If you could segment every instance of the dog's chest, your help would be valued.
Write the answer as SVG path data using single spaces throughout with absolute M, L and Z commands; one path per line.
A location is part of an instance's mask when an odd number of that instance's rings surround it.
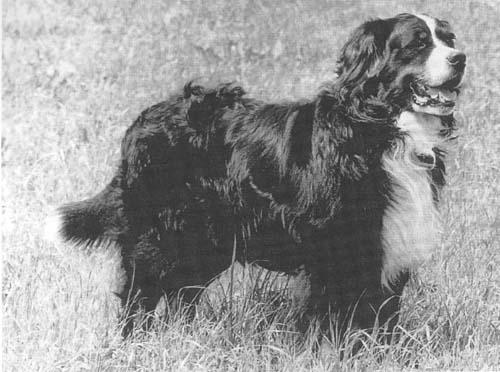
M 440 119 L 432 116 L 405 112 L 401 116 L 397 125 L 406 133 L 405 140 L 397 143 L 382 156 L 382 167 L 389 177 L 390 185 L 389 204 L 384 213 L 382 234 L 383 254 L 382 284 L 386 286 L 395 281 L 402 270 L 408 269 L 429 258 L 434 248 L 439 241 L 440 222 L 433 195 L 432 181 L 429 172 L 433 165 L 424 163 L 419 160 L 418 155 L 435 158 L 433 148 L 440 145 L 442 141 L 438 131 L 441 127 Z

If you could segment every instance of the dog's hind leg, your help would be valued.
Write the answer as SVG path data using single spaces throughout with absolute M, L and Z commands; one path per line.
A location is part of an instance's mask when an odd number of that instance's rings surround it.
M 230 265 L 231 255 L 215 248 L 214 243 L 204 237 L 202 232 L 188 231 L 178 232 L 168 231 L 158 234 L 153 230 L 140 236 L 134 245 L 122 251 L 124 266 L 127 276 L 127 281 L 120 296 L 125 310 L 125 325 L 123 331 L 124 336 L 129 335 L 134 327 L 134 318 L 140 308 L 150 315 L 154 312 L 160 299 L 164 295 L 168 296 L 167 302 L 170 306 L 169 311 L 176 311 L 178 305 L 189 306 L 195 303 L 207 283 Z M 146 329 L 151 325 L 152 316 L 148 316 L 143 324 Z
M 123 264 L 126 275 L 126 281 L 121 292 L 117 295 L 120 297 L 122 305 L 122 318 L 123 324 L 122 333 L 125 337 L 131 334 L 134 328 L 136 318 L 140 309 L 144 310 L 146 317 L 142 323 L 143 329 L 148 329 L 151 324 L 152 317 L 149 315 L 154 311 L 162 293 L 160 283 L 160 278 L 157 272 L 150 270 L 151 264 L 149 257 L 142 257 L 137 255 L 134 246 L 134 250 L 126 249 L 122 250 L 123 258 Z
M 213 243 L 204 239 L 198 239 L 194 236 L 199 234 L 186 233 L 183 237 L 182 256 L 177 258 L 175 262 L 162 278 L 161 285 L 163 290 L 168 296 L 168 304 L 173 305 L 170 310 L 175 312 L 181 307 L 188 310 L 187 316 L 192 316 L 194 307 L 193 305 L 197 303 L 202 292 L 211 280 L 231 265 L 231 258 L 230 251 L 221 250 L 217 250 Z

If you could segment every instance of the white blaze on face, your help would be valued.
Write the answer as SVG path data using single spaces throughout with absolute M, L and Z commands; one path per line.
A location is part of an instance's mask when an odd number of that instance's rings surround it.
M 425 77 L 426 83 L 430 86 L 439 86 L 448 80 L 453 73 L 453 68 L 450 64 L 448 58 L 458 53 L 458 50 L 455 49 L 448 46 L 436 36 L 435 29 L 436 31 L 436 23 L 435 19 L 425 15 L 417 15 L 417 17 L 423 20 L 427 25 L 431 32 L 432 40 L 435 46 L 428 58 L 426 65 Z

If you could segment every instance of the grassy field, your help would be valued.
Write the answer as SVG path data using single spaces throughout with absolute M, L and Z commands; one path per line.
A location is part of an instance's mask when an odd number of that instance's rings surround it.
M 500 68 L 500 6 L 494 1 L 305 1 L 238 0 L 234 1 L 138 1 L 11 0 L 3 3 L 2 144 L 3 369 L 18 371 L 227 370 L 277 370 L 292 371 L 429 369 L 434 370 L 500 370 Z M 372 16 L 387 17 L 403 11 L 427 13 L 449 20 L 456 30 L 459 45 L 468 55 L 468 79 L 457 115 L 460 128 L 456 149 L 449 156 L 449 183 L 442 206 L 445 224 L 442 241 L 432 261 L 419 270 L 404 296 L 400 341 L 388 347 L 369 338 L 356 356 L 339 360 L 339 346 L 325 340 L 318 349 L 314 344 L 314 330 L 302 337 L 287 327 L 285 310 L 270 323 L 265 315 L 271 307 L 256 300 L 231 318 L 225 313 L 209 319 L 200 314 L 189 324 L 180 313 L 154 332 L 140 332 L 122 341 L 117 323 L 118 304 L 111 291 L 119 285 L 121 272 L 116 252 L 102 250 L 89 254 L 64 245 L 47 244 L 41 237 L 42 222 L 51 207 L 93 195 L 109 181 L 118 160 L 120 137 L 141 110 L 161 100 L 190 78 L 207 76 L 241 82 L 252 96 L 267 99 L 291 99 L 313 95 L 321 82 L 333 78 L 333 67 L 338 51 L 353 26 Z

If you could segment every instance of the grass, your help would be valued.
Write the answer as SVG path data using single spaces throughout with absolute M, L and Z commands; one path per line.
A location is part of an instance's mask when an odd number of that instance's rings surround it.
M 495 1 L 360 1 L 209 1 L 121 1 L 23 0 L 3 3 L 2 139 L 2 244 L 3 368 L 15 371 L 154 370 L 281 370 L 288 371 L 429 369 L 434 370 L 500 370 L 500 197 L 500 63 L 499 9 Z M 355 357 L 339 360 L 339 346 L 325 340 L 318 348 L 313 330 L 304 336 L 297 335 L 286 323 L 287 311 L 255 298 L 233 314 L 222 312 L 213 318 L 199 313 L 191 323 L 179 312 L 154 332 L 139 332 L 122 341 L 117 323 L 118 304 L 111 292 L 119 285 L 121 272 L 117 252 L 101 250 L 91 254 L 41 240 L 41 225 L 50 207 L 92 195 L 107 183 L 118 160 L 120 137 L 141 110 L 161 100 L 187 80 L 200 75 L 241 82 L 252 96 L 267 99 L 290 99 L 311 96 L 322 82 L 333 77 L 333 68 L 337 53 L 353 26 L 372 16 L 387 17 L 403 11 L 424 12 L 449 20 L 458 34 L 458 44 L 468 55 L 468 77 L 459 111 L 460 136 L 449 162 L 449 181 L 442 206 L 445 225 L 442 241 L 431 262 L 422 267 L 405 293 L 401 326 L 403 335 L 393 346 L 380 345 L 373 338 L 365 337 L 365 346 Z M 359 335 L 353 335 L 345 345 L 349 346 Z M 266 314 L 277 311 L 271 322 Z

